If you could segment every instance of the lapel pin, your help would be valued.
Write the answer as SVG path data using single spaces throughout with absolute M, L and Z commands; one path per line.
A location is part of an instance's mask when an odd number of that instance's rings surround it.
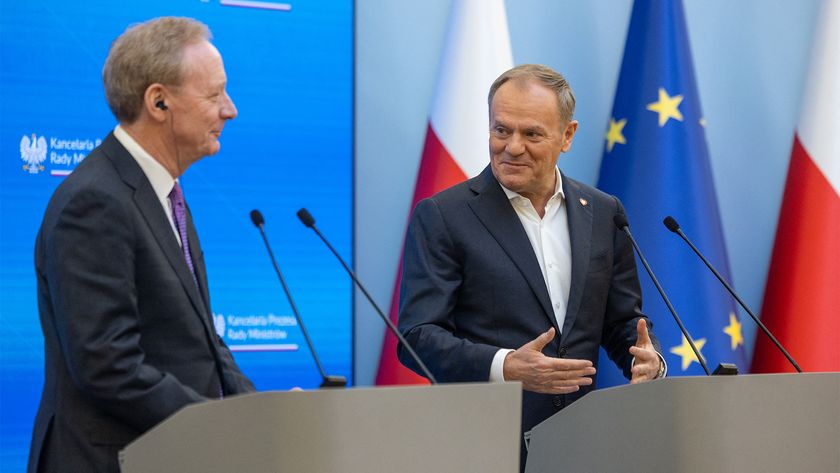
M 579 201 L 582 206 L 586 206 L 588 203 L 589 202 L 585 199 L 584 198 L 580 198 Z

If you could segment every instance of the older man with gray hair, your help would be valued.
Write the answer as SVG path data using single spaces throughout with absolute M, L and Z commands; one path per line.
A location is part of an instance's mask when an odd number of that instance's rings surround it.
M 641 311 L 641 293 L 632 249 L 625 235 L 616 229 L 612 218 L 625 212 L 618 199 L 564 175 L 557 168 L 559 156 L 569 150 L 579 123 L 573 118 L 575 98 L 564 76 L 543 65 L 524 64 L 505 72 L 491 85 L 489 93 L 489 164 L 481 174 L 418 203 L 411 218 L 405 244 L 399 318 L 399 328 L 439 382 L 520 381 L 523 388 L 522 429 L 527 431 L 593 389 L 600 345 L 633 383 L 648 381 L 665 375 L 665 367 L 647 318 Z M 401 347 L 400 361 L 417 372 L 419 368 Z M 524 469 L 525 451 L 523 443 L 521 465 Z
M 56 190 L 47 208 L 34 246 L 40 319 L 45 341 L 45 383 L 33 433 L 28 471 L 118 472 L 117 452 L 138 436 L 187 404 L 255 390 L 253 384 L 243 375 L 213 325 L 203 253 L 178 179 L 191 164 L 220 150 L 219 137 L 226 122 L 238 114 L 226 90 L 226 75 L 220 54 L 210 42 L 211 34 L 205 25 L 192 19 L 164 17 L 130 27 L 113 43 L 103 70 L 106 99 L 119 124 Z

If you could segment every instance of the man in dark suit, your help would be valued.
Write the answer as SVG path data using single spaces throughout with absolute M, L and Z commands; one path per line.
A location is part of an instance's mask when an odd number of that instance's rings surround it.
M 48 205 L 36 242 L 35 255 L 41 325 L 45 340 L 45 383 L 32 437 L 28 471 L 118 472 L 117 452 L 128 443 L 187 404 L 255 390 L 253 385 L 241 372 L 213 326 L 202 250 L 177 178 L 193 163 L 218 151 L 220 133 L 226 121 L 235 117 L 237 110 L 225 90 L 226 78 L 221 56 L 209 41 L 211 35 L 205 25 L 186 18 L 161 18 L 131 27 L 113 43 L 102 74 L 109 106 L 120 123 L 56 190 Z
M 411 218 L 405 246 L 399 327 L 439 382 L 521 381 L 524 389 L 522 427 L 525 432 L 592 389 L 600 344 L 634 383 L 664 376 L 664 366 L 657 342 L 648 331 L 649 323 L 641 310 L 641 293 L 632 249 L 624 234 L 615 228 L 612 217 L 624 211 L 618 199 L 562 175 L 556 166 L 559 155 L 569 149 L 578 124 L 573 118 L 574 96 L 564 77 L 546 66 L 523 65 L 503 73 L 490 88 L 490 164 L 480 175 L 418 203 Z M 417 365 L 400 349 L 400 360 L 418 373 Z

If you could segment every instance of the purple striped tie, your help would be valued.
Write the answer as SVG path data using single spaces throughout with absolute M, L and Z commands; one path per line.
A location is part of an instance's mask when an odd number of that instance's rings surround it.
M 194 265 L 190 254 L 190 250 L 187 235 L 187 228 L 186 209 L 185 202 L 181 188 L 177 180 L 169 196 L 173 211 L 173 216 L 174 222 L 180 236 L 182 251 L 188 267 L 198 289 L 197 279 L 195 274 Z M 224 397 L 221 383 L 218 387 L 219 397 L 220 399 Z
M 187 235 L 187 230 L 186 209 L 185 202 L 181 188 L 178 182 L 176 181 L 172 190 L 169 195 L 169 198 L 172 206 L 174 222 L 180 236 L 182 252 L 197 288 L 198 285 L 193 262 L 190 254 L 190 250 Z

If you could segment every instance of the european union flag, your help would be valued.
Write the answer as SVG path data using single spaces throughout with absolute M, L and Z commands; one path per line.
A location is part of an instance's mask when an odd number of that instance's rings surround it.
M 704 120 L 699 100 L 681 0 L 636 0 L 633 7 L 612 115 L 609 122 L 598 187 L 620 198 L 625 205 L 632 232 L 711 370 L 720 362 L 736 363 L 741 370 L 747 369 L 741 325 L 734 303 L 719 283 L 685 244 L 663 226 L 663 217 L 673 215 L 687 235 L 727 280 L 731 281 L 704 131 Z M 648 276 L 640 274 L 644 298 L 643 311 L 651 317 L 668 366 L 668 375 L 703 375 L 702 369 Z M 599 387 L 625 383 L 624 379 L 602 351 L 598 380 Z M 640 273 L 645 271 L 638 263 Z

